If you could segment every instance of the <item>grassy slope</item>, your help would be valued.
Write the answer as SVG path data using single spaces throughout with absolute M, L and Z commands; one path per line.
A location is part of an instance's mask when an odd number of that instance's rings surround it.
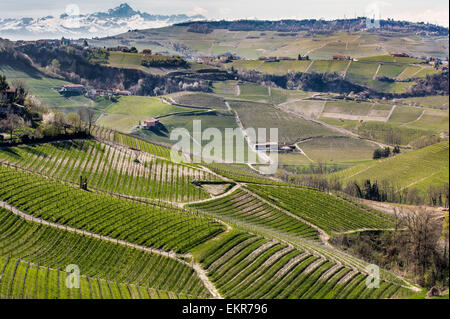
M 117 103 L 112 103 L 104 109 L 105 114 L 97 121 L 98 125 L 118 130 L 124 132 L 130 132 L 134 127 L 148 118 L 162 116 L 173 113 L 181 113 L 195 111 L 195 109 L 174 106 L 163 103 L 160 99 L 153 97 L 127 96 L 121 96 Z
M 46 106 L 54 108 L 74 108 L 90 106 L 93 104 L 91 101 L 83 96 L 79 96 L 67 98 L 59 94 L 56 89 L 70 82 L 51 78 L 30 67 L 25 67 L 22 65 L 10 65 L 2 64 L 0 60 L 0 74 L 4 74 L 9 82 L 16 80 L 22 80 L 27 84 L 32 94 L 38 97 L 39 100 Z
M 373 143 L 363 140 L 346 137 L 324 137 L 322 138 L 317 138 L 303 142 L 299 145 L 304 152 L 308 155 L 308 157 L 315 161 L 328 162 L 328 161 L 335 162 L 348 162 L 363 161 L 372 159 L 373 151 L 378 147 Z
M 449 174 L 449 142 L 447 141 L 403 154 L 392 157 L 386 159 L 378 160 L 356 166 L 334 174 L 345 183 L 355 180 L 360 181 L 367 179 L 376 180 L 380 181 L 385 180 L 395 181 L 401 187 L 414 187 L 424 192 L 430 183 L 438 186 L 448 182 Z
M 270 105 L 245 101 L 230 101 L 231 107 L 237 111 L 242 122 L 245 128 L 266 128 L 266 133 L 269 137 L 269 128 L 278 128 L 278 137 L 279 143 L 294 143 L 301 139 L 316 136 L 339 135 L 335 132 L 322 126 L 302 119 L 285 112 L 276 109 Z

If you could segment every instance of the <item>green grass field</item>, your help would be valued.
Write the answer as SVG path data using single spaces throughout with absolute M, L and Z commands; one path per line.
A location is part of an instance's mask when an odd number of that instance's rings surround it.
M 333 162 L 337 163 L 346 162 L 352 162 L 363 161 L 372 159 L 373 151 L 378 147 L 376 144 L 363 140 L 346 137 L 325 137 L 321 138 L 315 138 L 298 144 L 308 157 L 317 162 Z
M 172 145 L 178 143 L 182 137 L 190 139 L 191 152 L 198 156 L 197 146 L 203 147 L 199 151 L 203 153 L 203 148 L 207 146 L 211 141 L 212 137 L 206 135 L 202 138 L 194 137 L 194 121 L 200 121 L 202 131 L 208 129 L 218 130 L 221 134 L 221 139 L 217 140 L 222 143 L 221 155 L 216 152 L 216 156 L 210 152 L 206 151 L 203 155 L 210 159 L 215 159 L 224 160 L 226 154 L 230 154 L 230 159 L 238 159 L 237 153 L 242 155 L 242 159 L 246 161 L 253 157 L 249 157 L 250 154 L 256 158 L 254 151 L 249 148 L 247 142 L 243 139 L 241 131 L 239 130 L 234 116 L 227 111 L 210 112 L 200 115 L 185 115 L 181 114 L 162 118 L 160 121 L 164 126 L 164 130 L 155 132 L 147 130 L 140 130 L 132 134 L 147 140 L 162 143 L 166 145 Z M 242 145 L 234 142 L 233 137 L 225 135 L 228 128 L 236 131 L 239 141 L 243 141 Z M 186 130 L 182 136 L 175 136 L 171 140 L 171 132 L 175 129 L 184 129 Z M 226 153 L 227 147 L 231 147 L 232 153 Z M 220 152 L 220 147 L 215 151 Z
M 269 138 L 269 128 L 278 128 L 278 137 L 279 143 L 294 143 L 302 139 L 316 136 L 339 135 L 338 133 L 320 125 L 300 118 L 276 109 L 270 105 L 266 104 L 243 101 L 230 101 L 230 105 L 237 112 L 242 123 L 245 128 L 266 128 L 266 134 Z
M 182 71 L 187 69 L 194 70 L 205 69 L 209 69 L 213 67 L 200 64 L 193 62 L 189 63 L 187 67 L 146 67 L 141 64 L 144 57 L 142 54 L 135 53 L 113 52 L 109 52 L 108 64 L 107 65 L 112 67 L 130 69 L 136 69 L 148 73 L 159 75 L 164 75 L 176 71 Z M 149 49 L 145 46 L 140 49 Z M 176 52 L 172 52 L 176 55 Z
M 29 89 L 31 94 L 35 95 L 40 100 L 42 104 L 51 108 L 68 108 L 77 109 L 81 107 L 90 107 L 95 104 L 89 99 L 83 96 L 65 97 L 58 93 L 57 89 L 58 89 L 62 86 L 70 83 L 66 81 L 51 78 L 29 67 L 25 68 L 23 66 L 5 65 L 0 62 L 0 73 L 6 76 L 8 81 L 19 80 L 25 82 Z
M 123 96 L 118 99 L 118 102 L 109 104 L 106 108 L 102 109 L 103 113 L 101 117 L 97 121 L 97 125 L 121 131 L 126 133 L 130 133 L 137 126 L 145 120 L 155 117 L 165 116 L 169 114 L 184 113 L 199 111 L 196 109 L 169 105 L 162 102 L 159 98 L 153 97 L 129 96 Z
M 176 103 L 187 106 L 202 107 L 216 109 L 225 109 L 226 107 L 224 101 L 224 99 L 218 96 L 211 94 L 204 93 L 184 92 L 178 92 L 180 93 L 171 94 L 169 97 L 173 99 Z
M 441 109 L 447 109 L 448 111 L 449 105 L 449 96 L 429 96 L 425 97 L 418 97 L 399 99 L 394 100 L 394 102 L 397 102 L 408 105 L 415 106 L 434 108 Z

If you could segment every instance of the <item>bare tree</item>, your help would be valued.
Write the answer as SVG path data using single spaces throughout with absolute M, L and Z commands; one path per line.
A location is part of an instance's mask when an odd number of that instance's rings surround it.
M 67 123 L 65 114 L 61 112 L 55 112 L 54 115 L 53 123 L 59 134 L 60 133 L 61 133 L 63 129 L 65 132 L 66 128 L 66 123 Z
M 427 268 L 432 262 L 433 256 L 437 248 L 437 244 L 440 236 L 440 226 L 432 214 L 432 213 L 421 207 L 414 211 L 401 212 L 407 231 L 407 249 L 414 265 L 415 273 L 423 280 Z
M 95 112 L 90 108 L 82 108 L 84 109 L 80 109 L 79 113 L 80 117 L 88 126 L 88 130 L 89 134 L 91 133 L 91 129 L 94 124 L 94 122 Z
M 12 140 L 13 138 L 13 134 L 15 129 L 19 127 L 23 122 L 22 118 L 20 117 L 16 114 L 12 113 L 8 113 L 5 119 L 1 120 L 0 123 L 0 129 L 4 131 L 8 131 L 10 135 L 10 139 Z
M 15 102 L 21 105 L 23 105 L 27 96 L 29 92 L 28 86 L 27 85 L 24 81 L 15 79 L 17 80 L 15 80 L 12 81 L 12 85 L 16 90 L 16 98 Z
M 75 113 L 69 113 L 67 117 L 70 124 L 77 132 L 80 130 L 81 126 L 81 119 L 79 114 Z

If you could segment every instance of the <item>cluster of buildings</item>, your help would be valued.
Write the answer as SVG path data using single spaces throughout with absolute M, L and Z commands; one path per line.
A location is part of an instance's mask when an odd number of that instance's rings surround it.
M 349 56 L 339 55 L 334 55 L 332 56 L 333 60 L 351 60 L 353 59 Z
M 110 47 L 106 48 L 107 51 L 112 52 L 116 52 L 133 53 L 138 53 L 138 52 L 135 47 L 130 48 L 127 46 L 118 46 L 114 47 Z M 141 54 L 146 55 L 152 55 L 152 50 L 148 49 L 144 49 L 141 53 L 140 51 Z M 159 54 L 154 54 L 157 55 L 161 55 Z
M 98 97 L 107 96 L 109 97 L 114 96 L 131 96 L 132 94 L 131 92 L 127 90 L 111 89 L 106 90 L 100 89 L 91 89 L 86 92 L 86 96 L 90 98 L 94 99 Z
M 287 61 L 291 61 L 296 60 L 295 58 L 287 57 L 282 57 L 272 56 L 268 57 L 262 56 L 258 58 L 258 60 L 268 62 L 272 62 Z
M 95 99 L 96 97 L 103 96 L 131 96 L 132 94 L 130 91 L 126 90 L 112 89 L 108 90 L 98 89 L 93 89 L 87 90 L 83 85 L 79 84 L 69 84 L 65 85 L 58 90 L 62 94 L 80 95 L 85 94 L 87 97 Z
M 69 93 L 70 94 L 76 94 L 80 95 L 84 93 L 85 89 L 83 85 L 77 84 L 67 84 L 69 85 L 65 85 L 60 88 L 59 92 L 63 94 Z
M 224 55 L 214 56 L 205 56 L 197 58 L 197 62 L 200 63 L 208 65 L 213 65 L 219 63 L 227 63 L 231 62 L 235 60 L 239 60 L 239 57 L 236 56 L 231 54 L 222 54 Z
M 128 47 L 126 46 L 117 46 L 115 47 L 109 47 L 108 46 L 107 51 L 112 52 L 124 52 L 128 53 L 133 51 Z

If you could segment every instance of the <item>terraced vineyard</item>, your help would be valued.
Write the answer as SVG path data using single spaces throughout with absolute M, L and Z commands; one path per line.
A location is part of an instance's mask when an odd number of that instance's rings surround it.
M 256 197 L 244 190 L 238 189 L 228 196 L 212 201 L 192 205 L 192 207 L 201 210 L 212 212 L 218 216 L 224 216 L 248 223 L 254 224 L 284 233 L 311 239 L 318 239 L 318 234 L 316 230 L 309 226 L 260 200 Z
M 0 191 L 0 199 L 32 216 L 116 239 L 125 240 L 139 245 L 180 252 L 184 252 L 197 245 L 215 236 L 224 229 L 222 225 L 209 219 L 179 211 L 173 208 L 164 208 L 160 206 L 147 205 L 133 201 L 128 201 L 107 195 L 87 192 L 75 189 L 52 180 L 43 179 L 31 174 L 13 170 L 9 168 L 1 167 L 0 172 L 2 187 Z
M 183 299 L 198 298 L 198 296 L 193 296 L 182 293 L 178 293 L 141 286 L 106 280 L 98 277 L 92 278 L 84 275 L 80 276 L 80 288 L 67 288 L 66 283 L 67 273 L 58 270 L 36 265 L 19 259 L 6 259 L 0 256 L 0 269 L 3 270 L 3 276 L 0 282 L 0 299 L 6 299 L 10 298 L 17 299 Z
M 252 183 L 263 184 L 288 185 L 285 183 L 281 182 L 269 178 L 259 174 L 254 170 L 244 164 L 231 164 L 212 163 L 205 165 L 209 168 L 220 175 L 238 182 Z
M 80 177 L 87 178 L 89 186 L 111 192 L 136 196 L 144 198 L 154 198 L 162 200 L 179 201 L 193 201 L 210 197 L 203 189 L 192 184 L 194 180 L 210 181 L 217 180 L 217 176 L 191 166 L 173 163 L 163 158 L 153 156 L 148 153 L 136 151 L 111 144 L 104 144 L 91 140 L 78 140 L 76 141 L 66 141 L 48 144 L 19 147 L 14 147 L 7 150 L 0 150 L 0 159 L 29 170 L 53 177 L 57 179 L 76 183 L 80 182 Z M 124 135 L 118 135 L 128 142 L 141 142 Z M 143 149 L 147 146 L 154 146 L 148 143 L 139 147 Z M 161 153 L 155 146 L 152 153 Z
M 45 225 L 28 221 L 0 207 L 0 271 L 3 270 L 0 282 L 0 296 L 19 298 L 90 298 L 178 298 L 189 295 L 199 297 L 209 297 L 209 293 L 192 268 L 175 258 L 170 258 L 164 255 L 145 251 Z M 78 266 L 83 276 L 80 289 L 67 289 L 65 283 L 66 276 L 65 267 L 73 263 Z
M 131 147 L 131 148 L 143 151 L 150 154 L 168 159 L 170 159 L 170 149 L 166 147 L 156 144 L 134 137 L 106 128 L 95 126 L 91 132 L 92 135 L 104 140 L 114 142 Z
M 253 185 L 248 185 L 248 188 L 268 201 L 316 225 L 328 233 L 338 233 L 358 230 L 361 229 L 384 229 L 393 227 L 392 218 L 381 214 L 377 215 L 363 210 L 351 204 L 319 191 L 305 188 L 280 187 Z
M 320 257 L 309 252 L 300 250 L 275 240 L 270 240 L 250 234 L 235 232 L 229 234 L 224 239 L 208 249 L 199 259 L 222 294 L 232 298 L 312 298 L 330 299 L 335 298 L 391 298 L 398 294 L 411 294 L 408 290 L 398 285 L 383 280 L 378 289 L 366 288 L 367 275 L 358 271 Z

